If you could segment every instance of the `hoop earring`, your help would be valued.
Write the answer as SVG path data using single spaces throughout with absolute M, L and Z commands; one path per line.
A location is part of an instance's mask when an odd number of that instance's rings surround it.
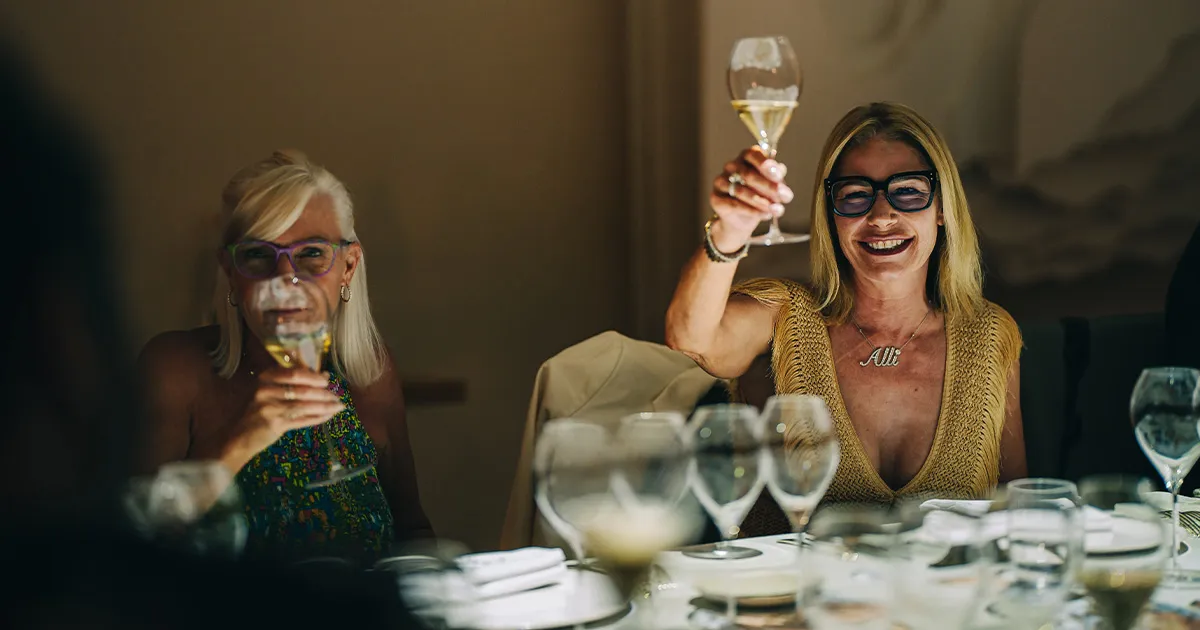
M 230 306 L 235 308 L 239 305 L 234 302 L 232 297 L 233 292 L 231 288 L 227 294 L 227 301 Z
M 343 302 L 348 303 L 351 299 L 352 295 L 352 291 L 348 285 L 342 285 L 339 290 L 339 297 Z

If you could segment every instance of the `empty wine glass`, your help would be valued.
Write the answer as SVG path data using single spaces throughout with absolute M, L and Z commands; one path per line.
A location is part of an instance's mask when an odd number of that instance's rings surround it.
M 809 530 L 811 545 L 799 556 L 801 588 L 799 606 L 809 627 L 815 630 L 891 630 L 895 593 L 894 563 L 892 556 L 892 547 L 895 541 L 895 527 L 887 506 L 876 504 L 837 504 L 822 508 L 813 518 Z
M 610 481 L 608 458 L 610 434 L 602 425 L 578 419 L 561 418 L 547 421 L 539 433 L 534 453 L 535 499 L 539 512 L 558 536 L 568 545 L 577 563 L 585 564 L 583 527 L 595 511 L 602 511 L 612 502 L 609 495 Z
M 778 142 L 789 122 L 798 100 L 802 84 L 801 70 L 789 40 L 782 36 L 741 38 L 733 45 L 728 68 L 728 86 L 733 107 L 762 150 L 773 159 L 776 155 Z M 804 242 L 809 240 L 810 235 L 785 233 L 780 230 L 777 218 L 773 218 L 767 232 L 749 239 L 753 245 L 771 245 Z
M 683 554 L 696 558 L 720 560 L 742 559 L 762 555 L 760 551 L 728 543 L 740 534 L 740 526 L 763 488 L 759 467 L 759 444 L 761 433 L 755 408 L 742 404 L 721 404 L 701 407 L 696 411 L 688 428 L 688 435 L 693 452 L 693 464 L 690 470 L 691 486 L 702 507 L 714 521 L 723 540 L 708 548 L 687 550 Z
M 332 310 L 326 294 L 310 279 L 300 275 L 273 277 L 256 284 L 251 312 L 258 316 L 263 346 L 281 367 L 292 369 L 306 369 L 321 373 L 332 342 Z M 324 477 L 307 483 L 306 488 L 313 489 L 341 482 L 367 472 L 374 466 L 374 461 L 354 468 L 342 462 L 333 444 L 331 419 L 317 428 L 328 465 L 328 471 Z
M 813 512 L 829 487 L 840 461 L 840 447 L 831 414 L 821 398 L 807 395 L 780 394 L 768 399 L 761 417 L 763 446 L 762 453 L 761 474 L 771 495 L 787 515 L 798 538 L 802 535 Z
M 1143 496 L 1151 490 L 1150 481 L 1138 477 L 1114 475 L 1087 477 L 1080 482 L 1081 499 L 1087 505 L 1112 515 L 1112 536 L 1122 541 L 1119 551 L 1107 554 L 1089 554 L 1084 558 L 1079 570 L 1079 579 L 1091 599 L 1093 612 L 1107 624 L 1110 630 L 1128 630 L 1133 627 L 1141 612 L 1158 586 L 1171 553 L 1167 525 L 1155 510 L 1144 502 Z
M 1007 561 L 1002 564 L 997 572 L 995 600 L 990 610 L 1006 619 L 1006 627 L 1029 629 L 1041 628 L 1053 620 L 1064 606 L 1073 585 L 1075 570 L 1082 552 L 1082 520 L 1079 515 L 1074 485 L 1060 480 L 1018 480 L 1031 483 L 1010 483 L 1006 499 L 1005 517 L 1007 524 Z
M 921 509 L 921 501 L 905 501 L 895 507 L 895 519 L 900 525 L 891 551 L 895 562 L 895 596 L 894 619 L 909 628 L 920 628 L 924 630 L 958 630 L 967 626 L 978 611 L 995 558 L 982 524 L 982 517 L 955 511 Z
M 1136 438 L 1141 448 L 1162 478 L 1172 496 L 1171 565 L 1163 577 L 1163 584 L 1167 586 L 1194 585 L 1200 582 L 1200 572 L 1180 568 L 1177 561 L 1178 551 L 1179 504 L 1178 495 L 1185 478 L 1200 457 L 1200 414 L 1196 411 L 1200 400 L 1200 371 L 1191 368 L 1175 367 L 1152 367 L 1142 371 L 1130 398 L 1130 413 Z

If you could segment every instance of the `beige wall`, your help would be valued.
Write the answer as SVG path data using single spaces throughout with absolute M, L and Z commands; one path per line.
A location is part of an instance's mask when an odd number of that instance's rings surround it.
M 373 303 L 381 327 L 406 372 L 468 379 L 469 404 L 411 412 L 410 424 L 425 505 L 440 533 L 480 548 L 496 544 L 534 372 L 541 361 L 573 342 L 628 322 L 624 175 L 625 93 L 623 3 L 606 0 L 480 2 L 249 2 L 228 0 L 182 3 L 126 0 L 109 2 L 25 2 L 0 5 L 0 24 L 93 133 L 113 175 L 128 308 L 139 344 L 157 331 L 196 325 L 209 294 L 212 221 L 223 181 L 242 165 L 281 147 L 299 147 L 347 181 L 359 207 L 359 232 L 368 253 Z

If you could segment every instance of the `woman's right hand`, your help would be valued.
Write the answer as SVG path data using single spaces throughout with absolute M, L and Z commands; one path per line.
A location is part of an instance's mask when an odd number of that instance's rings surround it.
M 289 369 L 275 367 L 262 372 L 258 377 L 258 385 L 252 398 L 234 430 L 224 458 L 231 468 L 239 469 L 254 456 L 274 443 L 289 430 L 322 424 L 346 407 L 328 387 L 329 375 L 301 368 Z
M 794 193 L 783 181 L 787 171 L 783 164 L 771 158 L 757 145 L 745 150 L 735 159 L 725 164 L 723 171 L 714 180 L 709 203 L 719 219 L 712 224 L 710 232 L 713 243 L 719 251 L 731 254 L 742 248 L 762 221 L 770 220 L 783 214 L 785 205 L 794 199 Z M 730 196 L 730 178 L 736 173 L 746 183 L 738 183 L 734 190 L 734 195 Z

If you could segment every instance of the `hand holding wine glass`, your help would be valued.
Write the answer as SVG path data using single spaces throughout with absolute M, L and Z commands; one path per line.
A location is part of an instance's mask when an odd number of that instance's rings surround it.
M 260 339 L 268 353 L 273 357 L 281 368 L 306 371 L 316 375 L 322 371 L 331 346 L 333 313 L 327 297 L 320 287 L 298 275 L 286 276 L 275 276 L 256 285 L 252 312 L 257 315 Z M 328 470 L 324 477 L 308 482 L 307 487 L 312 489 L 340 482 L 365 473 L 373 467 L 373 462 L 352 468 L 343 464 L 333 443 L 332 428 L 327 419 L 320 427 L 322 447 L 328 463 Z M 296 391 L 284 388 L 285 402 L 296 398 Z
M 802 85 L 800 68 L 787 37 L 776 36 L 738 39 L 733 48 L 728 69 L 728 85 L 732 104 L 739 117 L 754 137 L 757 146 L 726 166 L 722 176 L 718 177 L 712 197 L 714 210 L 730 229 L 722 244 L 714 235 L 714 244 L 723 252 L 730 251 L 721 247 L 734 241 L 734 235 L 744 230 L 746 238 L 736 245 L 743 248 L 744 244 L 767 245 L 805 242 L 810 235 L 782 233 L 778 225 L 778 217 L 783 213 L 783 204 L 791 201 L 795 195 L 782 181 L 786 171 L 775 159 L 778 142 L 796 107 Z M 771 220 L 769 231 L 750 239 L 750 231 L 761 220 Z M 729 201 L 720 200 L 723 194 Z

